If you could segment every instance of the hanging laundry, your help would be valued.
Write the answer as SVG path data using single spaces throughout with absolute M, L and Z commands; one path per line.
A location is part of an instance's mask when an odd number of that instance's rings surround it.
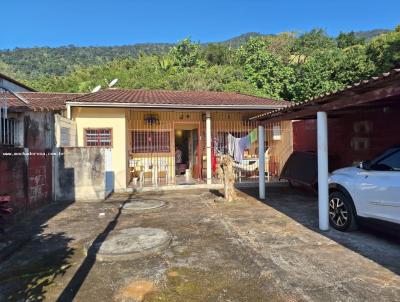
M 240 162 L 243 160 L 243 155 L 245 150 L 250 148 L 250 137 L 248 134 L 247 136 L 240 138 L 235 138 L 235 144 L 234 157 L 235 161 Z
M 250 133 L 250 142 L 251 144 L 257 141 L 257 128 L 253 129 Z
M 227 138 L 228 148 L 228 154 L 232 157 L 234 157 L 234 152 L 235 148 L 236 138 L 232 135 L 229 133 Z

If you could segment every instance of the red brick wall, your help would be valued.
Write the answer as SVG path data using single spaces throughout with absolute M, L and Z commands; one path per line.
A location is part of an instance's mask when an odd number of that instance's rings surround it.
M 24 156 L 20 155 L 7 156 L 5 153 L 22 153 L 24 149 L 20 148 L 0 148 L 0 194 L 6 194 L 11 196 L 11 205 L 15 212 L 28 208 L 32 208 L 50 201 L 52 197 L 52 160 L 51 156 L 30 156 L 27 165 Z M 31 152 L 46 152 L 43 150 L 28 150 Z
M 330 157 L 329 169 L 332 170 L 342 167 L 352 165 L 353 163 L 372 158 L 387 148 L 395 144 L 400 144 L 400 137 L 399 133 L 400 125 L 400 110 L 391 108 L 384 111 L 382 107 L 373 111 L 360 111 L 355 114 L 347 115 L 343 117 L 337 118 L 330 117 L 328 121 L 329 159 Z M 316 152 L 316 120 L 309 120 L 305 121 L 297 121 L 293 122 L 293 145 L 294 151 L 312 151 Z

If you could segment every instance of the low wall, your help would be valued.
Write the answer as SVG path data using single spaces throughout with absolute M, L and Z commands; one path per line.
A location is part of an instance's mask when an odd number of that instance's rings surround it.
M 101 200 L 106 199 L 106 183 L 105 160 L 105 149 L 100 148 L 68 147 L 63 148 L 57 148 L 54 152 L 60 152 L 60 156 L 54 157 L 54 173 L 55 188 L 54 200 L 78 201 Z
M 45 150 L 21 148 L 6 148 L 2 147 L 0 150 L 0 194 L 6 194 L 11 196 L 11 206 L 14 212 L 33 208 L 51 201 L 52 193 L 52 157 L 48 154 L 50 150 Z

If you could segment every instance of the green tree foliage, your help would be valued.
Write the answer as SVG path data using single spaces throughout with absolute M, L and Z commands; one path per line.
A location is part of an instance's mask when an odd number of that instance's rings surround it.
M 27 79 L 33 79 L 43 75 L 56 75 L 61 76 L 71 71 L 77 66 L 90 66 L 105 63 L 114 59 L 118 58 L 137 57 L 141 54 L 164 54 L 173 46 L 170 44 L 136 44 L 138 45 L 113 47 L 84 47 L 66 46 L 54 48 L 47 47 L 27 48 L 17 48 L 13 50 L 4 50 L 0 51 L 0 60 L 7 64 L 16 68 L 23 73 Z
M 206 45 L 203 50 L 202 55 L 208 64 L 209 66 L 216 65 L 227 65 L 231 63 L 232 62 L 233 52 L 227 47 L 221 44 L 211 43 L 207 45 Z
M 400 67 L 400 32 L 394 31 L 396 32 L 392 32 L 378 36 L 371 41 L 367 47 L 367 54 L 370 60 L 375 63 L 378 72 L 384 72 L 397 67 Z
M 181 68 L 188 68 L 203 65 L 203 61 L 201 55 L 200 45 L 192 43 L 190 39 L 188 38 L 180 42 L 170 50 L 169 55 L 174 65 Z
M 339 50 L 335 49 L 334 50 L 322 51 L 316 52 L 314 56 L 310 57 L 302 64 L 296 67 L 295 72 L 295 76 L 296 80 L 290 88 L 291 98 L 296 101 L 300 101 L 306 99 L 319 95 L 326 92 L 342 88 L 342 85 L 335 77 L 337 71 L 341 60 L 341 55 Z
M 267 42 L 268 46 L 268 48 L 267 46 L 268 51 L 275 55 L 280 56 L 286 63 L 290 63 L 291 57 L 296 40 L 296 36 L 295 33 L 289 32 L 284 32 L 286 33 L 281 33 L 277 35 L 273 35 L 267 36 L 263 39 Z
M 242 67 L 245 74 L 245 78 L 257 88 L 261 90 L 266 95 L 272 98 L 282 99 L 288 96 L 287 91 L 292 78 L 292 69 L 288 66 L 286 66 L 280 56 L 272 54 L 267 48 L 271 45 L 266 41 L 259 38 L 251 38 L 249 42 L 240 48 L 238 52 L 238 62 Z
M 346 33 L 341 32 L 337 38 L 337 46 L 340 48 L 345 48 L 356 45 L 361 45 L 365 44 L 365 38 L 359 37 L 358 37 L 354 31 L 350 31 L 352 32 Z
M 341 89 L 347 85 L 371 76 L 375 68 L 374 64 L 370 61 L 365 53 L 364 47 L 357 45 L 342 51 L 336 48 L 330 50 L 320 51 L 316 53 L 303 64 L 296 67 L 295 78 L 297 79 L 291 87 L 291 98 L 296 101 L 300 101 L 306 99 L 339 89 Z
M 336 47 L 336 44 L 333 38 L 329 37 L 323 29 L 312 29 L 312 30 L 301 35 L 296 40 L 294 44 L 294 51 L 296 54 L 308 57 L 321 50 L 328 50 Z

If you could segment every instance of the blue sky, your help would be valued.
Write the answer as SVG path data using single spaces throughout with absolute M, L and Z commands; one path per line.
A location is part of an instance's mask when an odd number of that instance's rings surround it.
M 364 30 L 379 28 L 394 28 L 400 21 L 400 0 L 332 0 L 328 1 L 318 0 L 291 1 L 285 0 L 206 0 L 202 1 L 180 0 L 137 1 L 133 0 L 19 0 L 17 1 L 3 1 L 1 8 L 1 24 L 5 27 L 0 36 L 0 48 L 43 46 L 56 46 L 73 44 L 81 46 L 94 45 L 119 45 L 150 42 L 175 42 L 189 36 L 194 40 L 204 42 L 221 41 L 246 32 L 277 33 L 285 31 L 295 31 L 302 32 L 318 27 L 325 29 L 330 35 L 335 35 L 341 31 Z

